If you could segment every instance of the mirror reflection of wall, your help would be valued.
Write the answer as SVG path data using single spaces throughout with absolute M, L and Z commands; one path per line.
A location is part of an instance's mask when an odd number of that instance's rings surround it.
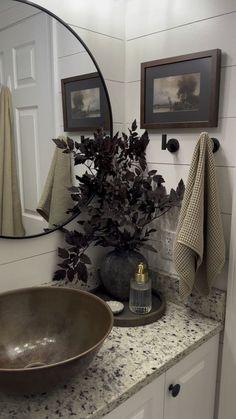
M 1 144 L 1 163 L 0 172 L 4 172 L 0 178 L 1 200 L 11 211 L 0 212 L 0 236 L 30 236 L 43 233 L 45 229 L 64 224 L 72 216 L 65 211 L 73 206 L 67 187 L 74 183 L 74 168 L 70 156 L 62 153 L 55 146 L 51 139 L 68 135 L 78 139 L 80 135 L 91 135 L 95 130 L 97 113 L 92 114 L 93 98 L 93 89 L 89 89 L 90 95 L 86 95 L 86 111 L 90 110 L 91 130 L 87 121 L 86 133 L 80 119 L 81 115 L 77 114 L 76 129 L 70 132 L 64 131 L 61 80 L 73 77 L 97 73 L 97 69 L 88 53 L 80 42 L 66 27 L 46 13 L 34 7 L 11 0 L 3 0 L 0 5 L 0 62 L 1 104 L 0 115 L 9 111 L 10 104 L 7 109 L 3 94 L 7 91 L 12 103 L 13 125 L 13 130 L 7 138 L 2 132 L 0 140 Z M 16 175 L 10 164 L 15 154 L 16 160 Z M 11 192 L 6 184 L 10 179 L 14 179 L 14 186 Z M 99 79 L 101 95 L 106 99 L 102 84 Z M 20 218 L 24 229 L 15 227 Z M 79 87 L 83 97 L 88 87 Z M 20 207 L 17 197 L 19 189 Z M 9 212 L 13 212 L 13 217 L 9 217 Z M 7 152 L 10 143 L 11 151 Z

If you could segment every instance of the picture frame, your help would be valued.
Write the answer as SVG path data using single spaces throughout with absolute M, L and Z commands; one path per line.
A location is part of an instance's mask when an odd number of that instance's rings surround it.
M 147 62 L 141 64 L 141 128 L 148 129 L 168 128 L 211 127 L 216 127 L 218 123 L 218 113 L 219 97 L 221 54 L 221 49 L 216 49 L 205 51 L 163 59 Z
M 64 131 L 69 132 L 94 131 L 100 128 L 106 130 L 110 129 L 109 116 L 109 111 L 105 93 L 99 74 L 96 72 L 66 78 L 61 80 L 62 102 L 63 113 Z

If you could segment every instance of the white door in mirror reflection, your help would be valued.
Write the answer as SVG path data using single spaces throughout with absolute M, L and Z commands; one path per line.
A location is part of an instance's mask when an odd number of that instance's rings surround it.
M 50 17 L 34 8 L 34 14 L 19 22 L 16 9 L 15 23 L 8 27 L 4 28 L 4 22 L 2 22 L 0 13 L 0 57 L 2 72 L 2 83 L 6 85 L 10 75 L 14 114 L 14 118 L 18 176 L 20 189 L 24 225 L 27 235 L 37 234 L 49 226 L 36 211 L 37 206 L 43 189 L 55 146 L 51 140 L 55 136 L 54 115 L 52 115 L 53 99 L 52 58 L 52 49 L 50 32 L 51 28 Z

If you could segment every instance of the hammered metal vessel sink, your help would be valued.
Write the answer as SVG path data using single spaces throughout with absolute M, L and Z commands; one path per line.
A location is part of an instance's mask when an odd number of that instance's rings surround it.
M 86 368 L 100 348 L 103 342 L 110 332 L 113 324 L 113 316 L 108 306 L 99 298 L 89 293 L 66 288 L 44 287 L 38 287 L 18 290 L 0 294 L 0 391 L 6 393 L 14 393 L 23 394 L 43 392 L 53 389 L 55 385 L 64 383 L 73 376 Z

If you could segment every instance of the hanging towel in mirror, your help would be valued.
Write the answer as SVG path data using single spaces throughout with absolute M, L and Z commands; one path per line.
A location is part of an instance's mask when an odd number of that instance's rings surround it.
M 13 117 L 12 99 L 10 91 L 8 87 L 2 86 L 0 94 L 0 235 L 7 236 L 24 236 L 25 232 L 22 220 L 22 211 L 17 177 L 16 164 L 14 140 Z
M 70 216 L 66 212 L 74 206 L 70 191 L 68 191 L 68 188 L 72 187 L 71 162 L 71 155 L 69 154 L 63 153 L 61 149 L 57 148 L 56 147 L 53 158 L 45 184 L 37 209 L 38 213 L 47 221 L 50 228 L 64 224 Z
M 214 158 L 212 149 L 213 145 L 208 133 L 203 132 L 200 137 L 194 151 L 178 224 L 174 249 L 174 261 L 177 272 L 180 278 L 180 287 L 179 289 L 182 299 L 186 299 L 194 289 L 202 295 L 208 295 L 216 277 L 220 273 L 225 261 L 225 247 L 219 201 Z

